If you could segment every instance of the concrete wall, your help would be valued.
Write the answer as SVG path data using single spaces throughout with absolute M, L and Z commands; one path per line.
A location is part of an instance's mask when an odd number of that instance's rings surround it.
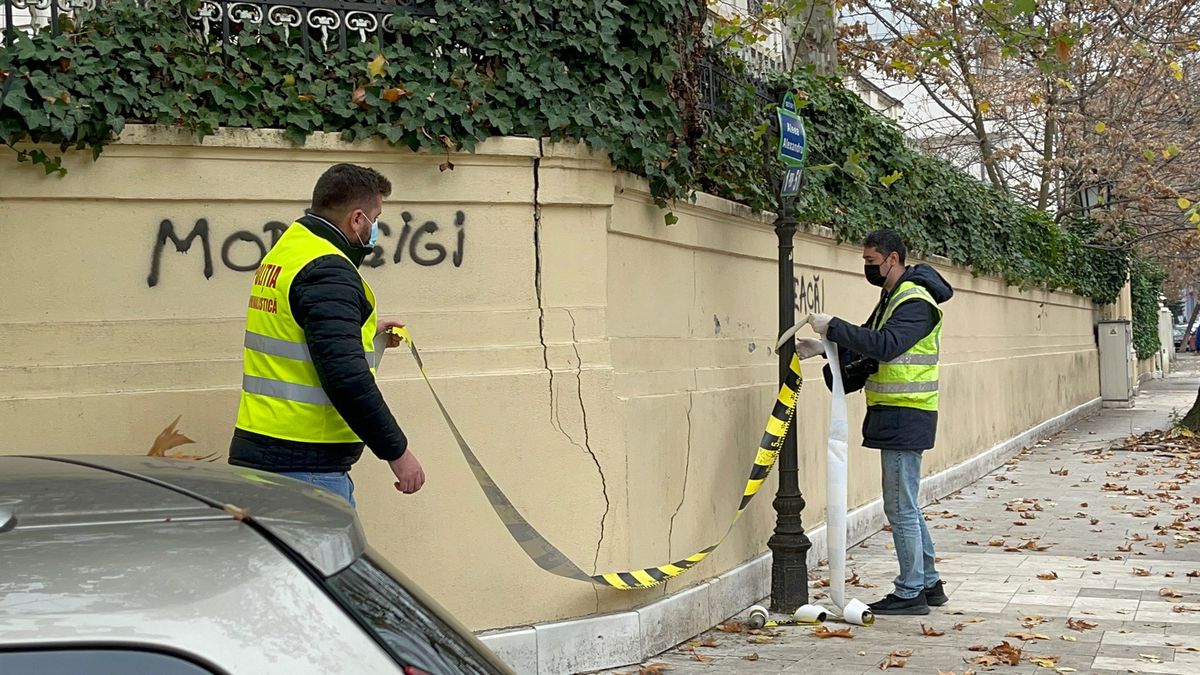
M 274 133 L 227 131 L 197 146 L 175 132 L 133 126 L 97 163 L 72 157 L 67 178 L 49 178 L 3 154 L 0 164 L 0 344 L 0 420 L 6 453 L 146 452 L 157 433 L 179 414 L 193 452 L 225 452 L 235 416 L 246 298 L 253 266 L 279 226 L 302 213 L 317 175 L 335 161 L 366 163 L 390 176 L 396 189 L 385 205 L 381 256 L 367 272 L 385 315 L 407 321 L 425 354 L 428 370 L 482 461 L 530 521 L 583 568 L 613 571 L 665 563 L 711 544 L 730 522 L 775 391 L 775 237 L 768 223 L 738 206 L 706 196 L 676 209 L 680 223 L 667 227 L 639 180 L 615 173 L 603 158 L 576 147 L 546 146 L 530 139 L 495 139 L 440 173 L 441 159 L 320 136 L 298 150 Z M 770 483 L 727 541 L 708 560 L 667 588 L 634 592 L 607 591 L 544 574 L 512 542 L 475 484 L 407 355 L 395 350 L 382 365 L 382 387 L 430 476 L 425 490 L 410 498 L 394 493 L 387 469 L 368 455 L 354 471 L 360 509 L 371 543 L 475 629 L 496 628 L 637 606 L 730 569 L 762 553 L 771 530 Z M 945 264 L 936 264 L 958 291 L 946 308 L 942 415 L 938 447 L 926 455 L 926 474 L 941 470 L 1099 395 L 1091 302 L 1071 295 L 1020 291 Z M 797 235 L 796 268 L 799 314 L 819 309 L 861 321 L 871 309 L 877 293 L 861 279 L 860 250 L 814 232 Z M 828 401 L 815 364 L 807 366 L 798 419 L 801 470 L 810 528 L 823 520 L 823 447 Z M 878 496 L 877 455 L 853 447 L 850 504 L 861 505 Z M 211 265 L 207 271 L 201 236 L 184 255 L 159 234 L 171 230 L 180 238 L 207 226 Z M 863 415 L 862 396 L 852 396 L 852 419 Z

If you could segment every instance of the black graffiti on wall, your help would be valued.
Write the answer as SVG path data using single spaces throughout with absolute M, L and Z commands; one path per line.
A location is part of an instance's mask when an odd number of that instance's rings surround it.
M 825 308 L 824 297 L 825 285 L 819 274 L 794 276 L 795 307 L 799 319 L 810 313 L 823 313 Z
M 397 231 L 397 239 L 394 245 L 388 240 L 392 237 L 393 227 L 381 221 L 379 239 L 373 251 L 363 262 L 365 267 L 378 268 L 390 261 L 395 265 L 401 265 L 406 258 L 421 267 L 435 267 L 447 262 L 457 268 L 463 266 L 465 251 L 465 212 L 456 211 L 452 227 L 446 227 L 433 220 L 426 220 L 418 226 L 410 211 L 401 212 L 402 225 Z M 203 275 L 207 280 L 214 276 L 213 235 L 208 219 L 200 217 L 185 235 L 170 219 L 161 220 L 153 242 L 150 270 L 147 280 L 148 287 L 155 287 L 159 282 L 163 256 L 169 241 L 177 253 L 189 253 L 198 242 L 203 258 Z M 221 240 L 219 252 L 222 265 L 233 272 L 250 272 L 256 270 L 270 249 L 275 245 L 289 225 L 278 221 L 271 221 L 262 226 L 262 234 L 246 230 L 235 231 Z

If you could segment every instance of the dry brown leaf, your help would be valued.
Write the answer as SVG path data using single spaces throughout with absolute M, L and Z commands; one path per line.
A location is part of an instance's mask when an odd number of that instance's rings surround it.
M 693 659 L 700 662 L 704 663 L 711 662 L 715 657 L 701 654 L 693 651 Z
M 741 622 L 727 622 L 727 623 L 716 625 L 716 630 L 727 633 L 741 633 L 744 629 L 744 624 Z
M 1069 470 L 1065 467 L 1055 470 L 1051 469 L 1050 474 L 1060 476 L 1065 476 L 1069 475 Z
M 1031 656 L 1028 660 L 1032 663 L 1041 667 L 1048 668 L 1056 668 L 1061 658 L 1060 656 Z
M 758 661 L 760 657 L 757 653 L 752 653 L 752 654 L 742 657 L 742 659 L 751 662 Z
M 1135 576 L 1144 577 L 1150 576 L 1151 574 L 1149 570 L 1142 568 L 1136 567 L 1131 571 Z
M 1126 545 L 1121 545 L 1117 547 L 1117 551 L 1126 553 L 1132 551 L 1132 544 L 1124 544 Z
M 1005 544 L 1005 540 L 997 538 L 998 539 L 993 539 L 988 542 L 988 545 L 994 547 L 1003 547 Z
M 1200 612 L 1200 606 L 1194 605 L 1180 605 L 1172 606 L 1172 613 L 1181 613 Z
M 852 632 L 851 628 L 847 628 L 834 630 L 828 628 L 822 625 L 814 628 L 812 632 L 815 635 L 819 638 L 825 639 L 830 638 L 845 638 L 849 639 L 853 638 Z
M 1022 616 L 1022 625 L 1026 628 L 1033 628 L 1041 624 L 1049 621 L 1050 620 L 1040 615 Z
M 1001 663 L 1001 659 L 992 655 L 981 655 L 967 660 L 967 663 L 978 665 L 989 669 Z
M 927 627 L 924 623 L 921 624 L 922 635 L 930 637 L 939 637 L 945 635 L 944 631 L 938 630 L 932 627 Z
M 670 664 L 661 662 L 643 665 L 639 668 L 638 675 L 659 675 L 671 669 Z
M 988 653 L 1000 659 L 1000 662 L 1013 666 L 1019 666 L 1023 650 L 1019 647 L 1012 645 L 1004 640 L 1001 644 L 994 647 Z
M 1056 572 L 1052 571 L 1047 573 L 1038 574 L 1037 578 L 1041 580 L 1058 580 L 1059 578 Z
M 977 652 L 985 652 L 989 649 L 986 645 L 980 644 L 976 644 L 968 647 L 968 651 Z
M 176 427 L 182 416 L 180 415 L 157 436 L 146 456 L 162 457 L 166 455 L 166 451 L 182 445 L 194 443 L 194 441 L 186 436 L 176 431 Z
M 709 637 L 703 640 L 698 643 L 697 647 L 717 648 L 719 645 L 714 638 Z
M 1047 640 L 1050 638 L 1044 635 L 1020 631 L 1012 631 L 1007 634 L 1006 637 L 1010 637 L 1026 641 L 1035 640 Z
M 1097 627 L 1099 623 L 1083 619 L 1068 618 L 1067 623 L 1068 628 L 1081 632 L 1087 630 Z
M 1084 558 L 1085 561 L 1099 561 L 1101 557 L 1097 554 L 1092 554 Z
M 1190 578 L 1200 578 L 1200 570 L 1194 570 L 1187 572 L 1186 576 Z
M 903 658 L 911 657 L 913 653 L 913 649 L 902 649 L 898 650 L 895 650 L 889 654 L 891 655 Z
M 885 670 L 893 668 L 904 668 L 907 662 L 905 657 L 911 654 L 911 650 L 902 650 L 898 651 L 894 651 L 882 662 L 878 666 L 880 670 Z
M 1176 590 L 1168 587 L 1165 587 L 1160 589 L 1159 593 L 1160 597 L 1172 599 L 1179 599 L 1183 597 L 1183 594 Z

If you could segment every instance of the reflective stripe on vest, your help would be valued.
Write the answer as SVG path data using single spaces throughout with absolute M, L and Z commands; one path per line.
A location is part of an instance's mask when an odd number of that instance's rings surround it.
M 926 302 L 936 310 L 938 318 L 933 330 L 905 353 L 891 361 L 880 364 L 877 372 L 869 377 L 864 387 L 868 406 L 895 406 L 937 411 L 939 402 L 939 368 L 941 321 L 942 313 L 936 302 L 926 289 L 911 282 L 904 282 L 895 289 L 884 310 L 875 320 L 873 328 L 879 331 L 903 302 L 914 301 Z
M 303 330 L 295 320 L 289 303 L 290 289 L 295 276 L 310 262 L 324 256 L 336 255 L 350 261 L 335 245 L 315 234 L 302 224 L 292 224 L 264 259 L 255 275 L 251 291 L 244 341 L 244 362 L 243 383 L 237 423 L 238 428 L 272 437 L 304 442 L 329 443 L 356 442 L 360 440 L 333 406 L 322 387 L 311 358 Z M 374 294 L 364 279 L 363 288 L 372 311 L 361 328 L 362 349 L 372 373 L 375 355 L 373 345 L 377 320 Z

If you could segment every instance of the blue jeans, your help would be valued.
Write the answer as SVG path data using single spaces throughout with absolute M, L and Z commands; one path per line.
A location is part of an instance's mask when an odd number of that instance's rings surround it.
M 885 514 L 892 529 L 892 536 L 899 564 L 899 575 L 894 579 L 895 593 L 898 597 L 909 599 L 916 597 L 922 590 L 938 582 L 940 577 L 935 569 L 935 553 L 930 534 L 918 503 L 918 496 L 920 485 L 922 452 L 909 450 L 881 450 L 882 484 L 882 496 Z
M 324 489 L 334 493 L 346 500 L 352 508 L 357 506 L 353 495 L 354 489 L 354 483 L 346 472 L 278 472 L 281 475 L 296 479 Z

